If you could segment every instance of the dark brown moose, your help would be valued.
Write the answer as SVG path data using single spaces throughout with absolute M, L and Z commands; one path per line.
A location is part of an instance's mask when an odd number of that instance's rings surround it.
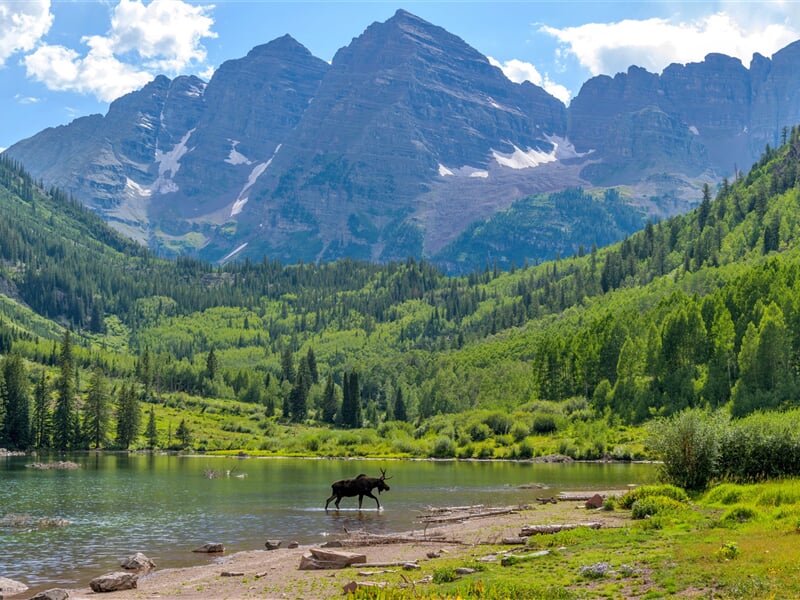
M 344 497 L 351 497 L 358 496 L 359 511 L 362 506 L 363 497 L 367 496 L 374 499 L 377 503 L 377 507 L 380 511 L 381 506 L 377 497 L 372 494 L 372 489 L 377 488 L 379 494 L 383 491 L 389 491 L 390 487 L 385 482 L 387 479 L 385 469 L 381 469 L 381 478 L 369 477 L 364 474 L 360 474 L 356 477 L 351 479 L 345 479 L 334 482 L 331 487 L 333 492 L 330 497 L 326 500 L 325 509 L 327 512 L 329 503 L 335 498 L 335 506 L 338 511 L 340 500 Z

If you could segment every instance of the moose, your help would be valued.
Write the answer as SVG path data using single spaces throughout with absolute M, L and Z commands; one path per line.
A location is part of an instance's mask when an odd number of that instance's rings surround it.
M 389 491 L 390 487 L 385 483 L 387 479 L 385 469 L 380 469 L 381 473 L 381 477 L 369 477 L 364 474 L 360 474 L 356 477 L 351 479 L 345 479 L 334 482 L 331 486 L 332 492 L 331 496 L 326 500 L 325 509 L 327 512 L 329 503 L 335 499 L 335 506 L 338 511 L 340 500 L 344 497 L 351 497 L 358 496 L 358 505 L 360 510 L 362 506 L 363 497 L 367 496 L 376 500 L 378 511 L 382 508 L 377 497 L 372 494 L 372 489 L 377 488 L 379 495 L 381 491 Z

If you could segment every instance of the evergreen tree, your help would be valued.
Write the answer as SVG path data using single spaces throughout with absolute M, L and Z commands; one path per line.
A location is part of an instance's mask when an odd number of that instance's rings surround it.
M 116 441 L 118 446 L 123 449 L 128 449 L 136 440 L 139 434 L 140 426 L 140 404 L 133 384 L 121 386 L 118 394 L 117 405 L 117 432 Z
M 156 426 L 156 423 L 154 406 L 151 405 L 147 424 L 145 430 L 145 437 L 147 440 L 148 448 L 153 451 L 158 445 L 158 434 Z
M 313 348 L 309 347 L 305 358 L 305 362 L 308 369 L 309 375 L 310 373 L 309 385 L 319 383 L 319 375 L 318 368 Z
M 281 356 L 281 376 L 282 380 L 287 381 L 291 384 L 293 384 L 296 376 L 294 365 L 294 360 L 292 351 L 290 346 L 288 345 L 283 348 Z
M 407 410 L 405 401 L 403 397 L 402 387 L 398 384 L 395 392 L 394 405 L 394 416 L 395 420 L 402 421 L 407 421 L 408 419 Z
M 83 409 L 84 420 L 83 433 L 92 447 L 97 448 L 104 447 L 106 443 L 110 418 L 110 399 L 105 376 L 100 368 L 96 368 L 93 372 L 90 380 L 87 394 Z
M 289 407 L 292 421 L 297 423 L 301 422 L 306 418 L 307 412 L 307 403 L 308 389 L 306 385 L 306 376 L 305 372 L 302 368 L 298 373 L 295 382 L 289 395 Z
M 58 450 L 63 451 L 75 448 L 78 442 L 75 438 L 76 423 L 78 419 L 75 409 L 75 398 L 74 367 L 71 336 L 70 331 L 66 330 L 63 338 L 58 357 L 59 374 L 56 385 L 57 396 L 53 416 L 53 447 Z
M 215 348 L 212 346 L 207 356 L 205 374 L 206 378 L 212 381 L 216 379 L 217 374 L 218 370 L 218 360 L 216 355 Z
M 175 433 L 176 438 L 177 438 L 181 448 L 185 448 L 189 447 L 192 443 L 192 434 L 190 429 L 184 418 L 182 419 Z
M 347 413 L 343 414 L 344 426 L 352 428 L 358 428 L 362 427 L 363 423 L 362 409 L 360 395 L 360 387 L 357 373 L 354 371 L 349 374 L 349 380 L 347 375 L 344 376 L 348 381 L 347 391 L 348 399 L 348 404 Z M 343 413 L 345 413 L 344 406 L 344 399 L 343 402 Z
M 3 375 L 5 383 L 5 422 L 4 433 L 8 444 L 13 448 L 27 450 L 31 445 L 30 400 L 27 372 L 21 357 L 15 353 L 6 357 L 3 363 Z
M 330 373 L 327 378 L 323 393 L 321 411 L 321 420 L 326 423 L 334 424 L 337 412 L 337 404 L 335 386 L 332 375 Z
M 52 415 L 50 393 L 44 369 L 43 369 L 34 389 L 34 401 L 33 412 L 32 435 L 33 443 L 36 448 L 48 448 L 51 446 L 52 426 Z

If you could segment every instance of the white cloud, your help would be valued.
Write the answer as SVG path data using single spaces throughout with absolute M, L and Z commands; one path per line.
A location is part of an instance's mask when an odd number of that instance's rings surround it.
M 548 73 L 542 76 L 533 64 L 516 59 L 512 59 L 503 63 L 498 61 L 492 57 L 487 57 L 491 64 L 501 69 L 508 79 L 517 83 L 528 81 L 543 88 L 549 93 L 563 102 L 568 104 L 570 97 L 570 93 L 567 88 L 550 80 Z
M 33 104 L 37 103 L 41 100 L 37 97 L 25 96 L 19 94 L 15 94 L 14 99 L 20 104 Z
M 81 41 L 89 48 L 84 56 L 69 47 L 43 44 L 23 59 L 28 76 L 44 83 L 50 89 L 90 94 L 102 101 L 110 101 L 141 87 L 160 73 L 177 74 L 191 64 L 202 64 L 207 55 L 201 39 L 217 37 L 211 29 L 214 22 L 209 15 L 214 6 L 193 5 L 181 0 L 153 0 L 148 6 L 139 0 L 122 0 L 111 11 L 111 26 L 106 36 L 95 35 L 83 37 Z
M 53 22 L 53 16 L 50 12 L 50 0 L 29 0 L 22 2 L 11 0 L 0 0 L 0 67 L 2 67 L 7 59 L 16 52 L 32 50 L 39 41 L 49 30 Z
M 214 22 L 208 13 L 214 8 L 190 4 L 179 0 L 153 0 L 148 6 L 137 0 L 122 0 L 114 9 L 111 22 L 113 28 L 109 37 L 113 50 L 120 54 L 135 52 L 145 61 L 149 68 L 171 72 L 178 72 L 192 62 L 202 63 L 206 57 L 206 52 L 201 43 L 202 38 L 214 38 L 218 35 L 210 30 Z
M 782 7 L 776 3 L 768 8 L 774 13 L 769 21 L 741 11 L 736 14 L 723 11 L 689 21 L 663 18 L 652 18 L 644 20 L 624 20 L 612 23 L 593 23 L 561 29 L 545 26 L 539 30 L 554 37 L 564 45 L 565 52 L 574 55 L 580 63 L 594 75 L 603 73 L 610 74 L 626 71 L 629 65 L 637 65 L 654 72 L 660 72 L 671 63 L 684 63 L 701 61 L 708 53 L 717 52 L 740 58 L 746 67 L 755 51 L 768 56 L 800 37 L 787 20 L 774 12 Z M 763 13 L 767 4 L 755 3 Z

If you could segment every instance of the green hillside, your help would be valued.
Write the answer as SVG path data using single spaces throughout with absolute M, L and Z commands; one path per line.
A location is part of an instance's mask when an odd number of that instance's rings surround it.
M 796 406 L 800 349 L 798 158 L 800 135 L 795 129 L 783 147 L 768 151 L 748 175 L 706 192 L 695 212 L 646 227 L 619 244 L 527 268 L 490 267 L 454 278 L 421 261 L 376 265 L 352 260 L 320 265 L 284 265 L 270 259 L 215 267 L 193 260 L 163 261 L 118 235 L 58 191 L 43 192 L 17 164 L 0 159 L 0 350 L 4 355 L 0 446 L 75 448 L 163 448 L 274 453 L 521 458 L 558 452 L 577 458 L 642 456 L 641 423 L 691 407 L 723 407 L 738 418 L 763 408 L 780 409 Z

